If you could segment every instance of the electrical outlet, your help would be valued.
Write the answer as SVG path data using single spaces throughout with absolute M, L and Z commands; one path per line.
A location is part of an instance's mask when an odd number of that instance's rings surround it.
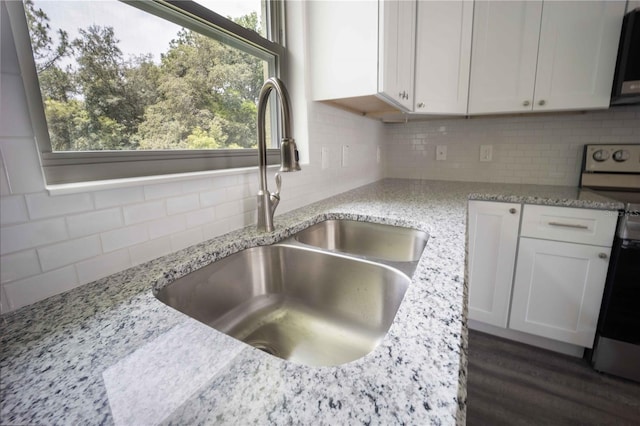
M 321 150 L 321 168 L 326 170 L 329 166 L 329 151 L 327 147 L 322 147 Z
M 446 160 L 447 154 L 447 146 L 445 145 L 438 145 L 436 148 L 436 160 L 441 161 Z
M 492 145 L 481 145 L 480 148 L 480 161 L 483 162 L 488 162 L 492 161 Z
M 349 145 L 343 145 L 342 150 L 342 167 L 347 167 L 349 164 Z

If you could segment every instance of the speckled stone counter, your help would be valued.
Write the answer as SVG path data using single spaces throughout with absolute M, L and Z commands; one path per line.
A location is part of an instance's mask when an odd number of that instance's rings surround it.
M 611 209 L 621 208 L 618 203 L 571 188 L 400 180 L 383 180 L 276 217 L 276 232 L 259 235 L 251 226 L 111 276 L 2 317 L 1 399 L 0 424 L 114 424 L 118 425 L 185 424 L 415 424 L 426 425 L 465 424 L 466 407 L 466 292 L 464 280 L 466 204 L 469 196 L 476 199 Z M 155 299 L 151 286 L 158 288 L 195 269 L 246 247 L 273 243 L 326 218 L 347 218 L 416 227 L 431 234 L 428 243 L 388 335 L 374 351 L 357 361 L 334 367 L 308 367 L 272 357 L 187 317 Z

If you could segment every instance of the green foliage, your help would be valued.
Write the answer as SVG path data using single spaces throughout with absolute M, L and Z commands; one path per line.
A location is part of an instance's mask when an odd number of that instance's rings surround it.
M 70 41 L 64 31 L 58 30 L 58 45 L 53 41 L 48 16 L 41 10 L 35 8 L 31 0 L 26 0 L 25 4 L 52 146 L 55 151 L 77 150 L 192 149 L 256 148 L 257 99 L 266 71 L 263 61 L 191 30 L 182 29 L 161 56 L 160 64 L 154 63 L 150 55 L 142 55 L 124 60 L 113 28 L 92 25 L 79 30 L 79 37 Z M 259 29 L 257 13 L 238 18 L 241 25 Z M 75 63 L 62 68 L 60 64 L 63 57 L 74 57 Z
M 68 33 L 60 29 L 56 32 L 59 39 L 57 46 L 50 34 L 51 28 L 48 16 L 40 9 L 36 9 L 32 0 L 25 0 L 25 12 L 31 37 L 33 54 L 37 65 L 37 71 L 39 72 L 50 68 L 60 59 L 72 53 L 72 47 L 68 37 Z
M 203 131 L 200 127 L 196 127 L 186 140 L 188 148 L 193 149 L 216 149 L 220 148 L 220 144 L 216 141 L 216 137 L 211 134 L 216 132 L 217 129 L 213 129 L 213 131 Z

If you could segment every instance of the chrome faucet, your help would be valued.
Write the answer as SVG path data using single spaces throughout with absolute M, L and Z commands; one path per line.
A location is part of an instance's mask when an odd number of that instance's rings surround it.
M 266 169 L 267 165 L 265 123 L 266 106 L 270 92 L 275 90 L 280 100 L 282 135 L 280 146 L 281 162 L 280 172 L 300 171 L 298 152 L 295 141 L 291 136 L 290 113 L 290 103 L 288 94 L 283 84 L 279 79 L 272 77 L 264 83 L 259 94 L 257 127 L 258 131 L 259 166 L 260 188 L 257 195 L 257 211 L 258 215 L 257 224 L 257 230 L 270 232 L 274 230 L 273 218 L 275 210 L 280 200 L 281 178 L 280 174 L 276 173 L 275 177 L 277 189 L 275 193 L 270 193 L 267 187 Z

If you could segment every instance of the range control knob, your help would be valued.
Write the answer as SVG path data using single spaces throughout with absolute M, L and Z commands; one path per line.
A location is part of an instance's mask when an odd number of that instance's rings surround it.
M 629 159 L 630 157 L 630 152 L 626 150 L 618 150 L 613 153 L 613 159 L 617 162 L 623 162 Z
M 607 160 L 609 157 L 609 153 L 603 149 L 599 149 L 592 154 L 592 158 L 596 161 L 601 162 Z

